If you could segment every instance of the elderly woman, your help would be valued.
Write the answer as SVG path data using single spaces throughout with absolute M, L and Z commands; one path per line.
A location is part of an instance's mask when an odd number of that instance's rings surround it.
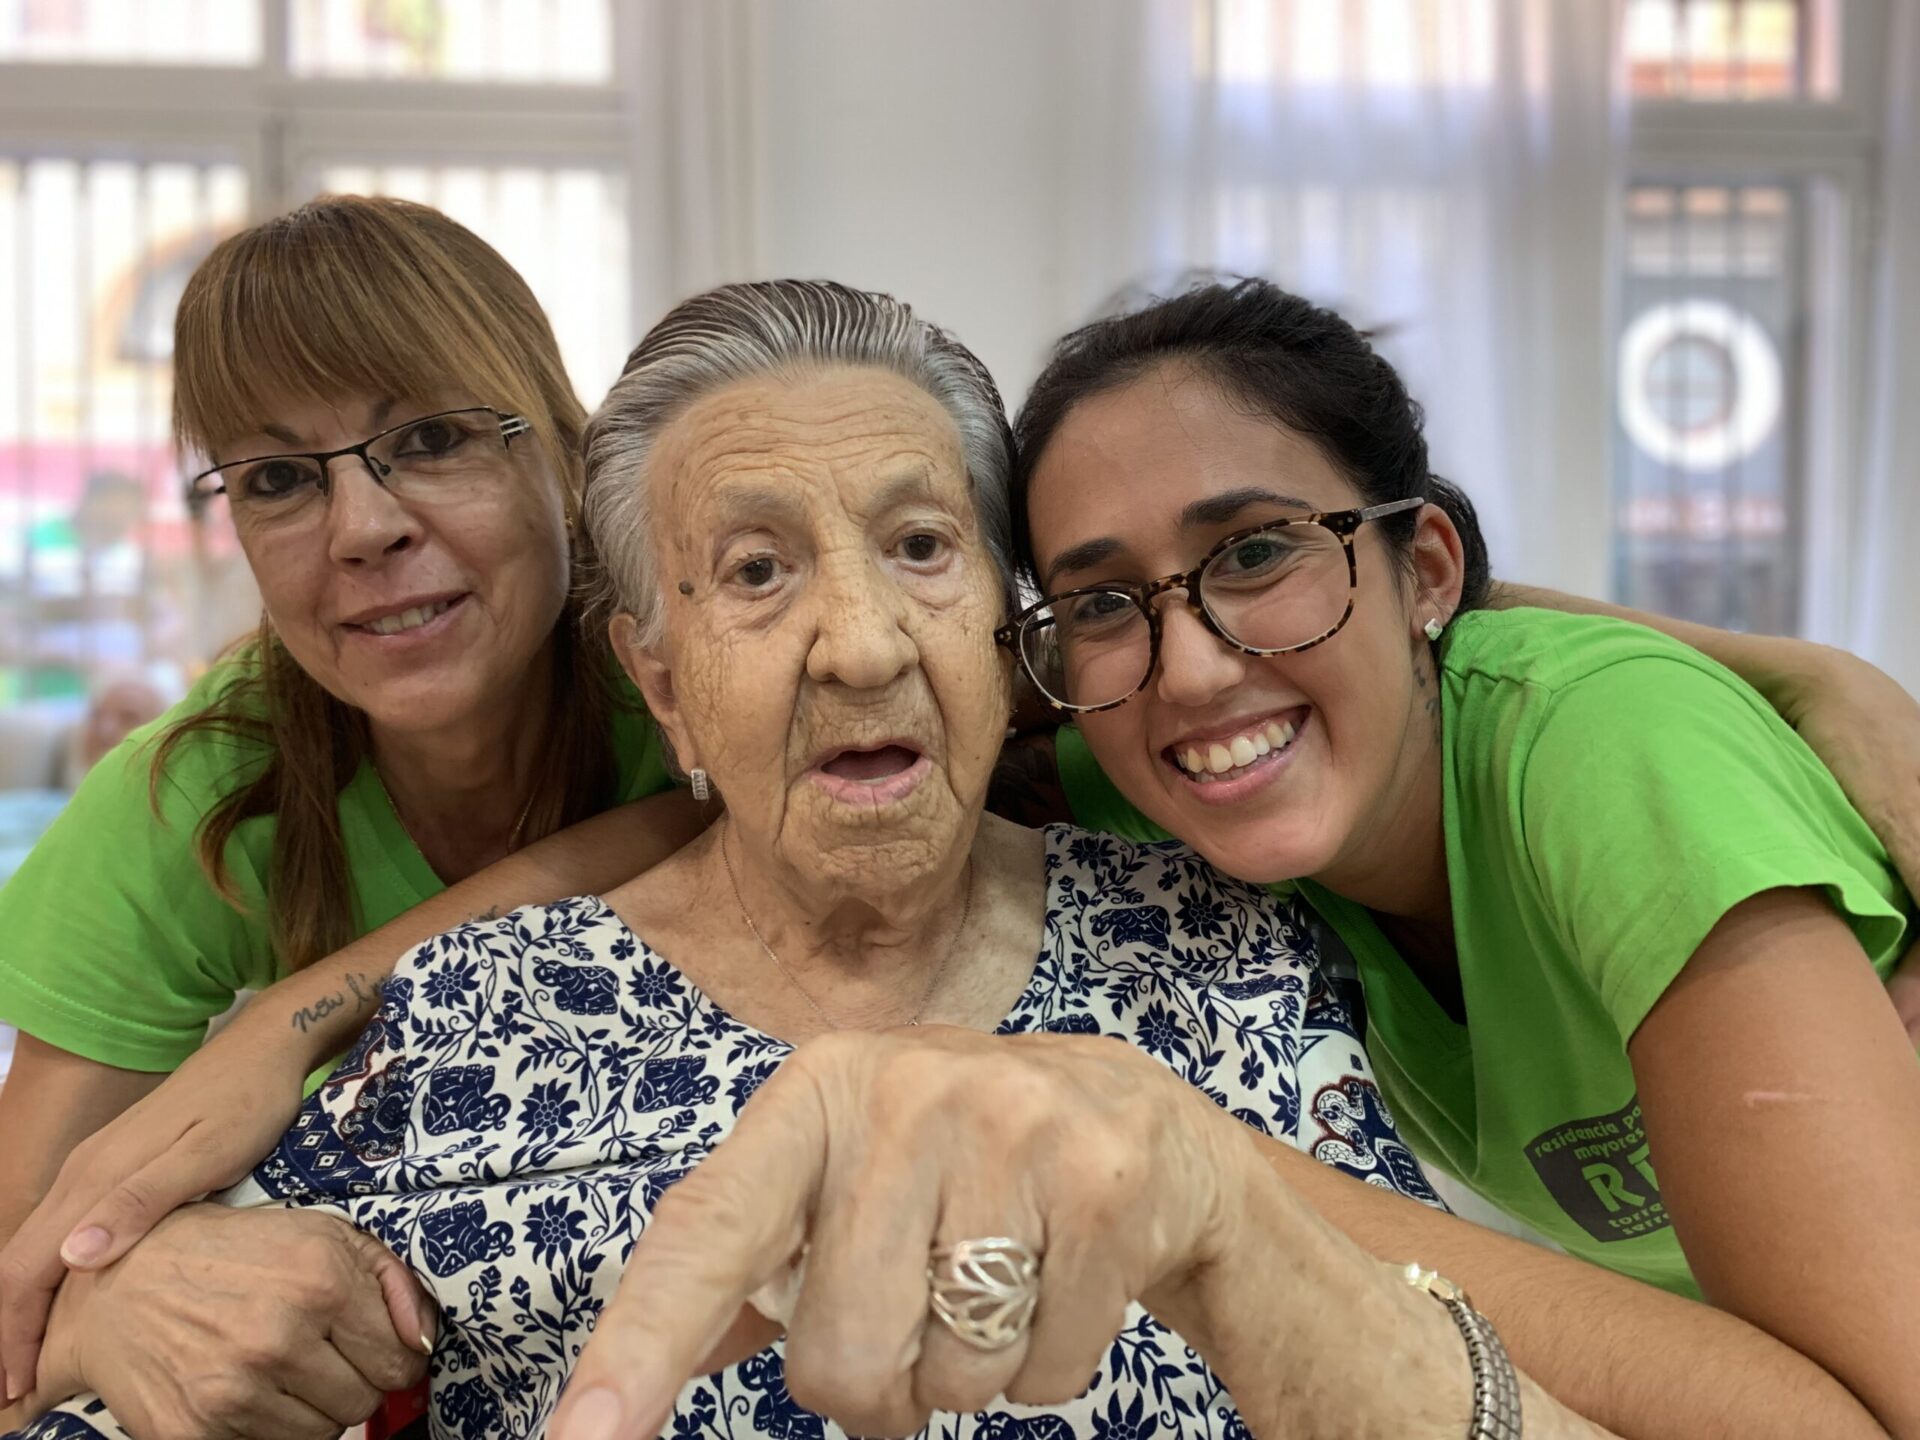
M 793 1395 L 865 1432 L 913 1426 L 929 1406 L 978 1411 L 969 1428 L 1115 1431 L 1204 1414 L 1233 1429 L 1217 1379 L 1125 1301 L 1140 1297 L 1200 1348 L 1255 1419 L 1342 1434 L 1467 1424 L 1470 1364 L 1489 1388 L 1505 1383 L 1481 1322 L 1450 1299 L 1443 1310 L 1366 1256 L 1423 1257 L 1515 1297 L 1510 1334 L 1558 1396 L 1635 1434 L 1698 1433 L 1662 1424 L 1681 1386 L 1745 1413 L 1829 1414 L 1782 1348 L 1713 1312 L 1469 1228 L 1403 1197 L 1425 1189 L 1391 1134 L 1339 1008 L 1300 961 L 1295 914 L 1195 866 L 1190 856 L 1062 832 L 1027 836 L 978 814 L 1006 705 L 1007 664 L 987 638 L 1005 611 L 1005 429 L 989 384 L 963 352 L 889 302 L 830 287 L 779 285 L 721 291 L 685 306 L 644 343 L 597 425 L 587 517 L 617 583 L 619 648 L 699 785 L 728 794 L 732 817 L 667 868 L 611 892 L 460 930 L 404 958 L 377 1024 L 244 1194 L 343 1213 L 401 1250 L 443 1307 L 434 1414 L 440 1433 L 527 1433 L 542 1421 L 623 1256 L 664 1190 L 705 1155 L 759 1090 L 739 1138 L 696 1172 L 646 1244 L 567 1423 L 645 1430 L 678 1398 L 680 1432 L 820 1432 Z M 156 1312 L 179 1307 L 179 1275 L 211 1273 L 179 1236 L 226 1242 L 235 1214 L 199 1206 L 176 1216 L 113 1270 L 70 1280 L 49 1350 L 50 1389 L 166 1390 L 182 1383 L 146 1343 Z M 729 1303 L 769 1281 L 792 1293 L 794 1386 Z M 795 1039 L 923 1019 L 961 1028 L 873 1040 L 823 1035 L 761 1090 Z M 1685 1346 L 1719 1339 L 1746 1380 L 1735 1405 Z M 223 1304 L 246 1314 L 287 1272 L 263 1261 Z M 44 1434 L 112 1428 L 97 1400 L 47 1419 Z M 1616 1323 L 1570 1327 L 1541 1294 L 1571 1295 Z M 732 1368 L 680 1394 L 713 1339 Z M 1093 1045 L 1077 1034 L 988 1035 L 989 1030 L 1115 1033 L 1133 1046 Z M 1047 1416 L 988 1402 L 1002 1393 L 1064 1407 Z M 202 1384 L 234 1388 L 238 1356 L 220 1357 Z M 1536 1392 L 1527 1402 L 1536 1429 L 1558 1410 Z M 926 1243 L 940 1241 L 931 1321 Z M 805 1243 L 810 1261 L 797 1286 L 786 1262 Z
M 1175 848 L 1145 849 L 1068 830 L 1029 832 L 981 813 L 1010 711 L 1012 667 L 992 636 L 1009 609 L 1008 433 L 996 391 L 969 353 L 893 301 L 832 286 L 788 283 L 721 291 L 683 305 L 644 341 L 593 425 L 587 514 L 620 607 L 614 645 L 697 787 L 727 797 L 726 818 L 667 863 L 606 894 L 525 909 L 450 932 L 401 960 L 375 1023 L 237 1199 L 327 1206 L 389 1244 L 427 1284 L 442 1310 L 432 1397 L 436 1434 L 537 1434 L 658 1197 L 718 1143 L 794 1044 L 847 1028 L 938 1024 L 972 1031 L 1119 1037 L 1155 1058 L 1181 1108 L 1237 1131 L 1251 1125 L 1390 1189 L 1430 1195 L 1383 1116 L 1344 1012 L 1307 963 L 1291 915 Z M 1172 1404 L 1197 1426 L 1231 1422 L 1221 1385 L 1158 1323 L 1136 1314 L 1090 1392 L 1052 1412 L 1074 1434 Z M 762 1433 L 806 1426 L 774 1350 L 688 1388 L 680 1418 L 690 1433 L 721 1433 L 742 1413 Z M 114 1365 L 105 1296 L 74 1287 L 72 1324 L 57 1314 L 43 1370 L 71 1367 L 59 1389 L 90 1383 Z M 83 1405 L 65 1407 L 30 1434 L 112 1429 Z M 952 1422 L 971 1432 L 1018 1423 L 1003 1411 Z M 993 1327 L 957 1314 L 951 1335 L 977 1339 Z M 1102 1164 L 1101 1137 L 1090 1132 L 1074 1152 Z

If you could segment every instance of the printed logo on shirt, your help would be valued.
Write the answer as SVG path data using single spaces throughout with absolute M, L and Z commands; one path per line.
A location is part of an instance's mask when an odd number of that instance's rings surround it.
M 1541 1181 L 1567 1215 L 1600 1242 L 1635 1239 L 1669 1227 L 1671 1223 L 1657 1183 L 1636 1095 L 1625 1107 L 1612 1113 L 1560 1123 L 1525 1145 L 1525 1151 Z

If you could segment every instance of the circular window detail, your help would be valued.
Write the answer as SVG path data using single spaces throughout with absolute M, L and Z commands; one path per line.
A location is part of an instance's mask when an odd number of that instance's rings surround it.
M 1627 328 L 1620 341 L 1617 383 L 1622 423 L 1634 445 L 1656 462 L 1695 471 L 1716 471 L 1749 457 L 1771 437 L 1781 420 L 1784 372 L 1777 347 L 1763 327 L 1750 316 L 1719 300 L 1696 299 L 1659 304 L 1639 314 Z

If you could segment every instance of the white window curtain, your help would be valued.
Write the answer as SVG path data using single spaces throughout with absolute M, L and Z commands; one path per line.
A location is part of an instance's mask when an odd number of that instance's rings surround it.
M 759 0 L 621 0 L 617 40 L 622 49 L 623 103 L 634 199 L 630 223 L 635 256 L 634 343 L 678 300 L 725 282 L 751 278 L 756 270 L 754 231 L 758 206 L 757 127 L 764 122 L 756 86 L 765 20 Z
M 1885 126 L 1880 147 L 1880 181 L 1865 410 L 1866 462 L 1844 567 L 1847 610 L 1837 642 L 1884 667 L 1912 693 L 1920 696 L 1920 410 L 1914 399 L 1920 392 L 1920 101 L 1911 82 L 1920 72 L 1920 7 L 1904 4 L 1892 7 L 1889 20 Z
M 1602 596 L 1609 591 L 1609 254 L 1624 139 L 1623 114 L 1613 82 L 1615 6 L 1544 0 L 1091 0 L 1080 7 L 1071 150 L 1083 160 L 1066 177 L 1063 269 L 1083 315 L 1112 304 L 1114 285 L 1137 281 L 1160 290 L 1194 268 L 1266 275 L 1372 329 L 1427 411 L 1435 467 L 1476 500 L 1500 575 Z

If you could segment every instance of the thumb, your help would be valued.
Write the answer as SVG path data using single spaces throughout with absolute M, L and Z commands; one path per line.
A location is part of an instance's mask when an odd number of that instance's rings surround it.
M 437 1304 L 409 1268 L 385 1246 L 380 1244 L 375 1270 L 396 1335 L 404 1342 L 431 1357 L 438 1337 L 440 1317 Z
M 160 1221 L 175 1210 L 237 1180 L 244 1172 L 201 1134 L 190 1130 L 177 1142 L 148 1161 L 102 1196 L 72 1225 L 61 1247 L 61 1258 L 73 1269 L 100 1269 L 118 1259 Z

